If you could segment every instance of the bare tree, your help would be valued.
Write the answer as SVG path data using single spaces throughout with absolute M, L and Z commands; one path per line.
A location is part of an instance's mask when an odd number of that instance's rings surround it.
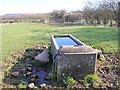
M 116 23 L 117 21 L 117 12 L 118 0 L 104 0 L 100 2 L 98 0 L 96 5 L 96 1 L 95 3 L 88 2 L 84 8 L 83 10 L 84 14 L 84 18 L 85 18 L 87 24 L 91 24 L 96 23 L 100 25 L 101 24 L 101 20 L 105 26 L 106 24 L 107 26 L 108 22 L 110 22 L 110 26 L 114 25 L 113 24 L 113 19 Z
M 95 23 L 100 24 L 100 19 L 101 15 L 100 11 L 101 11 L 96 4 L 96 7 L 95 4 L 91 3 L 93 2 L 88 2 L 84 8 L 83 10 L 84 16 L 86 23 L 87 24 L 94 24 Z
M 65 22 L 79 22 L 80 18 L 82 18 L 82 13 L 80 12 L 73 12 L 75 13 L 70 13 L 65 15 L 64 18 Z
M 94 20 L 94 9 L 86 7 L 84 10 L 84 17 L 87 25 L 88 24 L 93 24 Z
M 50 14 L 50 18 L 63 18 L 64 14 L 68 11 L 64 10 L 53 10 Z
M 117 12 L 118 0 L 103 0 L 100 5 L 102 9 L 104 14 L 108 14 L 107 15 L 105 18 L 109 16 L 109 18 L 111 19 L 111 23 L 112 25 L 112 20 L 115 20 L 116 24 L 117 22 Z M 107 13 L 104 13 L 105 12 Z

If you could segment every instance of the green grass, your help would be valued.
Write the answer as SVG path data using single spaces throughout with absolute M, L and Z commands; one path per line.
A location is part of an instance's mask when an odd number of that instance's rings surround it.
M 100 79 L 98 75 L 95 73 L 93 74 L 89 74 L 84 77 L 85 83 L 88 84 L 92 84 L 96 87 L 99 87 L 100 84 L 103 84 Z
M 2 53 L 3 59 L 7 58 L 9 55 L 16 51 L 21 49 L 28 48 L 32 45 L 36 43 L 41 45 L 50 43 L 50 35 L 55 34 L 70 34 L 74 36 L 86 44 L 96 48 L 103 48 L 105 52 L 117 52 L 118 48 L 118 32 L 117 28 L 106 28 L 102 27 L 88 26 L 65 26 L 67 27 L 59 26 L 52 26 L 43 24 L 33 23 L 17 23 L 13 24 L 2 24 Z M 1 33 L 1 29 L 0 31 Z M 0 45 L 1 47 L 1 43 Z
M 67 76 L 69 77 L 64 77 L 62 81 L 63 84 L 66 85 L 74 84 L 76 81 L 72 78 L 74 77 Z

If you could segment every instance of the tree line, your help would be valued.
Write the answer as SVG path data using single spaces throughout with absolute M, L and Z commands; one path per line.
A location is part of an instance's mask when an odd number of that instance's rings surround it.
M 84 17 L 86 21 L 86 23 L 93 24 L 95 23 L 99 25 L 101 24 L 101 22 L 105 25 L 109 23 L 110 23 L 110 26 L 114 25 L 113 24 L 114 21 L 116 25 L 118 18 L 117 20 L 118 13 L 117 15 L 118 9 L 118 1 L 116 0 L 104 0 L 99 2 L 97 2 L 94 6 L 93 4 L 95 3 L 88 2 L 86 6 L 85 6 L 83 11 L 84 13 Z
M 42 23 L 46 21 L 47 20 L 58 20 L 62 19 L 64 21 L 61 23 L 70 23 L 68 22 L 74 23 L 74 22 L 78 23 L 82 23 L 90 25 L 102 25 L 100 24 L 107 25 L 109 23 L 110 26 L 112 26 L 118 22 L 118 18 L 117 20 L 118 14 L 118 0 L 101 0 L 103 1 L 99 1 L 92 3 L 94 2 L 87 2 L 83 9 L 81 10 L 74 11 L 68 12 L 65 10 L 54 10 L 50 13 L 46 13 L 32 14 L 13 15 L 5 15 L 1 16 L 0 20 L 2 21 L 0 22 L 35 22 Z
M 67 13 L 67 15 L 65 10 L 61 11 L 63 10 L 59 11 L 55 10 L 51 13 L 51 17 L 57 18 L 62 17 L 64 17 L 64 21 L 67 22 L 78 22 L 82 20 L 85 20 L 85 23 L 91 25 L 100 25 L 102 24 L 107 25 L 109 22 L 110 26 L 113 26 L 113 24 L 117 25 L 119 15 L 118 12 L 118 0 L 101 0 L 103 1 L 98 1 L 93 3 L 91 2 L 87 2 L 82 11 L 74 11 L 70 13 Z

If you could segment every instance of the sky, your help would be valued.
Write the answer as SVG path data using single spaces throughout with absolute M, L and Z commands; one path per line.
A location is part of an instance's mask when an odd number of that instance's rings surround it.
M 82 10 L 82 9 L 87 1 L 91 1 L 93 2 L 98 0 L 0 0 L 0 15 L 8 14 L 19 13 L 43 13 L 50 12 L 54 10 L 60 10 L 64 9 L 68 11 L 77 10 Z

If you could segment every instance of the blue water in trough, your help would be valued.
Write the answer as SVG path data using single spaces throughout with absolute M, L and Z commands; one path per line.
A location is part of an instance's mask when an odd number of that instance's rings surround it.
M 78 46 L 78 44 L 69 37 L 56 37 L 55 39 L 59 48 L 63 45 L 73 45 Z

